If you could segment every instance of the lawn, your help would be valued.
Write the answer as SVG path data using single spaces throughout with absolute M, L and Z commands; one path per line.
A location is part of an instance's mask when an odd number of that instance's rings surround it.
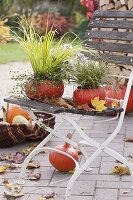
M 15 43 L 7 43 L 9 44 L 1 45 L 0 46 L 0 64 L 11 62 L 18 61 L 26 61 L 27 59 L 27 57 L 25 53 L 22 48 L 21 48 L 19 44 Z

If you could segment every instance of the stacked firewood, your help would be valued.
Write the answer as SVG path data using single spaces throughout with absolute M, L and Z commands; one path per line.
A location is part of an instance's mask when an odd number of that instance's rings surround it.
M 100 0 L 100 6 L 101 10 L 113 10 L 113 9 L 122 11 L 125 10 L 133 10 L 133 0 Z
M 100 2 L 100 10 L 115 10 L 122 11 L 129 10 L 133 10 L 133 0 L 102 0 L 98 1 Z M 126 65 L 122 66 L 121 65 L 119 66 L 118 64 L 119 67 L 120 68 L 116 67 L 115 72 L 119 74 L 128 75 L 130 73 L 129 70 L 131 67 Z M 132 30 L 125 29 L 121 29 L 115 30 L 117 29 L 113 30 L 112 28 L 112 31 L 127 32 L 132 32 Z M 117 53 L 116 51 L 115 55 L 122 56 L 122 55 L 126 55 L 126 53 Z M 127 43 L 128 45 L 129 41 L 123 41 L 123 42 L 121 41 L 120 43 L 126 44 Z M 113 40 L 113 42 L 119 43 L 120 42 L 118 41 Z M 132 57 L 133 55 L 128 53 L 127 55 Z M 110 19 L 110 20 L 114 20 L 112 19 L 114 18 Z M 108 29 L 106 28 L 105 28 L 106 30 Z M 110 40 L 109 42 L 111 42 Z

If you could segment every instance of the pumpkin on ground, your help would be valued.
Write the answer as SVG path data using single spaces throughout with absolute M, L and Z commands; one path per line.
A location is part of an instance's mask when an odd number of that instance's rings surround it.
M 67 172 L 74 169 L 75 167 L 75 162 L 70 158 L 69 157 L 59 153 L 55 152 L 50 152 L 49 156 L 49 160 L 53 167 L 54 167 L 58 170 L 63 172 Z M 55 149 L 61 150 L 62 151 L 70 155 L 77 161 L 78 161 L 79 157 L 78 153 L 74 148 L 69 145 L 71 144 L 66 143 L 65 144 L 56 146 Z

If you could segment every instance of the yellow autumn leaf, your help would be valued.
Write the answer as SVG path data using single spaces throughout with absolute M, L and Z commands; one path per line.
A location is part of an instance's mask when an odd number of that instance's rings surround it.
M 8 166 L 0 166 L 0 173 L 3 173 L 7 170 Z
M 114 166 L 112 170 L 112 172 L 119 175 L 130 174 L 129 169 L 128 167 L 123 164 L 119 164 L 121 165 Z
M 119 102 L 117 101 L 113 101 L 111 104 L 112 107 L 119 107 Z
M 69 173 L 72 174 L 75 172 L 75 169 L 71 170 L 70 169 Z
M 105 100 L 99 100 L 99 97 L 95 97 L 94 99 L 91 99 L 91 103 L 92 105 L 96 110 L 97 111 L 101 112 L 107 109 L 107 107 L 105 105 Z

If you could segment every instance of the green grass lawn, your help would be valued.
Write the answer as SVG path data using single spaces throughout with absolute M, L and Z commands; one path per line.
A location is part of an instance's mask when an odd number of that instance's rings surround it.
M 0 45 L 0 64 L 11 62 L 20 61 L 24 61 L 28 60 L 28 59 L 25 53 L 18 43 L 8 43 L 4 45 Z

